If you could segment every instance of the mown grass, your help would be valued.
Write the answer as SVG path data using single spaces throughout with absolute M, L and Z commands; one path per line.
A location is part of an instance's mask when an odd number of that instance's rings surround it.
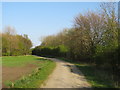
M 40 60 L 40 62 L 41 62 L 45 61 L 41 59 L 41 61 L 40 58 L 41 57 L 38 57 L 30 55 L 28 56 L 8 56 L 2 57 L 2 64 L 3 66 L 12 67 L 22 67 L 28 64 L 38 64 L 34 61 L 36 61 Z
M 74 61 L 63 58 L 59 58 L 59 59 L 72 63 L 76 65 L 84 75 L 87 80 L 91 85 L 93 88 L 115 88 L 114 82 L 113 82 L 111 78 L 111 74 L 108 72 L 104 70 L 100 69 L 98 69 L 93 65 L 85 63 L 75 62 Z
M 7 60 L 4 62 L 5 67 L 6 66 L 11 66 L 9 67 L 13 66 L 16 67 L 14 66 L 20 65 L 22 66 L 32 61 L 38 60 L 43 63 L 35 63 L 39 66 L 30 74 L 25 76 L 22 76 L 19 80 L 13 81 L 15 82 L 7 81 L 6 80 L 5 85 L 12 88 L 39 88 L 41 84 L 45 81 L 50 74 L 52 72 L 56 65 L 54 61 L 53 63 L 53 61 L 38 57 L 34 56 L 22 56 L 18 57 L 10 57 L 10 60 L 6 57 L 3 58 Z M 11 59 L 12 63 L 10 61 Z M 7 62 L 8 60 L 8 64 Z M 25 60 L 22 60 L 23 59 Z

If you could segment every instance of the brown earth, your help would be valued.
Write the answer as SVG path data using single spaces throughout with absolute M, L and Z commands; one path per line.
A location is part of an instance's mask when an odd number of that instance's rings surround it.
M 21 78 L 22 78 L 22 76 L 32 73 L 33 70 L 38 67 L 37 65 L 33 64 L 27 64 L 26 66 L 20 67 L 9 67 L 3 66 L 2 69 L 2 87 L 5 88 L 7 87 L 4 85 L 5 80 L 6 81 L 12 81 L 12 82 Z M 38 63 L 38 62 L 37 61 L 37 63 Z

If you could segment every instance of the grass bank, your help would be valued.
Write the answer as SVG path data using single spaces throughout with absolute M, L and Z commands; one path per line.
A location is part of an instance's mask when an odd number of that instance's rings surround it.
M 78 62 L 75 62 L 72 60 L 67 59 L 63 58 L 57 58 L 71 63 L 72 63 L 76 65 L 84 75 L 87 80 L 91 85 L 93 88 L 116 88 L 120 88 L 120 87 L 117 86 L 117 87 L 115 85 L 111 78 L 112 78 L 111 75 L 112 77 L 111 73 L 108 72 L 108 71 L 96 68 L 95 66 L 90 64 Z

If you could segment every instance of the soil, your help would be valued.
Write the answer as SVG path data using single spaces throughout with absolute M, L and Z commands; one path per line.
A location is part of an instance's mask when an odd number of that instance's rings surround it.
M 3 88 L 7 88 L 4 84 L 5 81 L 10 81 L 14 82 L 16 80 L 20 79 L 22 76 L 32 73 L 32 72 L 37 66 L 38 65 L 30 64 L 25 65 L 27 66 L 21 67 L 7 67 L 3 66 L 2 69 L 2 86 Z

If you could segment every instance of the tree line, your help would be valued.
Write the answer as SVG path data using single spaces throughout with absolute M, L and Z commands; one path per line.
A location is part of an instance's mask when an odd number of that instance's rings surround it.
M 114 76 L 115 74 L 114 79 L 118 81 L 117 84 L 119 83 L 120 85 L 120 81 L 118 77 L 119 75 L 120 77 L 120 62 L 118 59 L 120 48 L 118 40 L 118 30 L 120 30 L 120 29 L 118 26 L 118 18 L 116 13 L 118 12 L 116 9 L 116 3 L 102 3 L 100 6 L 100 10 L 98 11 L 89 11 L 83 14 L 80 14 L 74 18 L 74 20 L 73 27 L 68 29 L 69 28 L 64 29 L 63 31 L 58 33 L 59 34 L 47 36 L 42 39 L 42 43 L 41 45 L 34 48 L 32 52 L 32 54 L 36 55 L 45 56 L 51 56 L 64 57 L 75 61 L 79 61 L 84 62 L 91 63 L 99 67 L 110 70 L 113 74 Z
M 31 50 L 30 50 L 32 46 L 32 42 L 31 41 L 28 37 L 28 35 L 24 34 L 25 35 L 20 35 L 16 34 L 16 33 L 15 29 L 9 26 L 7 27 L 2 31 L 4 32 L 0 34 L 0 36 L 2 39 L 2 56 L 15 56 L 22 55 L 26 55 L 31 53 Z

